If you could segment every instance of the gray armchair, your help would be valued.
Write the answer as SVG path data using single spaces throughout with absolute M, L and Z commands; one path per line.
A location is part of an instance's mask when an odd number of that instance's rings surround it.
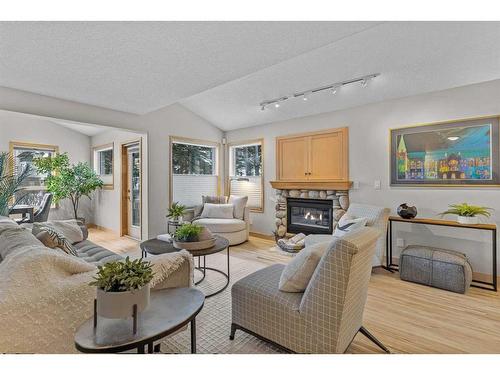
M 381 233 L 376 229 L 366 227 L 331 242 L 319 263 L 304 293 L 290 293 L 279 291 L 278 286 L 284 265 L 274 265 L 258 271 L 236 282 L 232 288 L 232 322 L 230 339 L 234 339 L 235 331 L 239 329 L 275 344 L 287 351 L 302 353 L 344 353 L 357 333 L 361 332 L 388 354 L 389 350 L 366 330 L 362 325 L 363 315 L 376 243 Z
M 48 221 L 49 214 L 52 201 L 53 194 L 49 193 L 45 193 L 43 197 L 39 207 L 35 211 L 32 218 L 24 218 L 15 222 L 19 224 L 33 222 L 44 222 Z

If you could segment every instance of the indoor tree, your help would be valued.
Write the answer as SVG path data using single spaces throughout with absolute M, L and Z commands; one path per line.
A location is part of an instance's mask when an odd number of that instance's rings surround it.
M 47 190 L 53 194 L 54 202 L 57 203 L 64 199 L 69 199 L 72 205 L 75 219 L 78 219 L 78 212 L 80 200 L 84 196 L 91 199 L 91 193 L 103 186 L 103 182 L 89 165 L 85 162 L 80 162 L 76 164 L 70 164 L 68 154 L 64 153 L 51 157 L 42 157 L 34 159 L 34 163 L 39 173 L 47 173 L 47 177 L 46 182 Z

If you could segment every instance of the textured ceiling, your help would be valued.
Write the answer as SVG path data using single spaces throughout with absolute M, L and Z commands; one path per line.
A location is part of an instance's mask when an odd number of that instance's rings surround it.
M 366 22 L 0 22 L 0 86 L 7 87 L 133 113 L 143 114 L 176 102 L 183 98 L 196 94 L 361 31 L 377 24 Z
M 500 22 L 213 22 L 0 22 L 0 85 L 31 92 L 133 113 L 143 114 L 177 102 L 224 130 L 234 129 L 362 105 L 370 103 L 492 80 L 500 78 Z M 372 73 L 382 73 L 367 88 L 356 85 L 343 88 L 334 96 L 327 93 L 314 95 L 306 102 L 300 100 L 288 101 L 278 109 L 260 110 L 258 103 L 264 100 Z
M 180 103 L 222 129 L 228 130 L 353 107 L 370 103 L 456 87 L 500 78 L 500 23 L 452 22 L 399 22 L 382 24 L 324 47 L 309 52 L 183 100 Z M 382 73 L 365 88 L 355 85 L 342 88 L 334 96 L 330 92 L 318 93 L 306 101 L 298 99 L 285 102 L 279 107 L 261 111 L 258 105 L 261 101 L 364 75 L 371 73 Z

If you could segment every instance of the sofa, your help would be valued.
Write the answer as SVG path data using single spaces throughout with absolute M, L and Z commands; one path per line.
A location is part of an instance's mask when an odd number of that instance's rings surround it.
M 87 231 L 83 229 L 84 240 L 74 244 L 78 256 L 68 255 L 59 250 L 45 247 L 32 233 L 31 229 L 18 225 L 11 219 L 0 216 L 0 353 L 75 353 L 74 333 L 82 323 L 92 317 L 96 288 L 89 285 L 97 270 L 97 266 L 111 261 L 123 259 L 121 255 L 116 254 L 94 243 L 87 239 Z M 191 254 L 184 251 L 156 256 L 151 261 L 156 275 L 151 283 L 153 290 L 168 288 L 192 286 L 193 274 L 193 263 Z
M 372 260 L 372 266 L 379 266 L 383 264 L 386 245 L 386 238 L 388 217 L 390 212 L 388 208 L 381 207 L 373 205 L 356 203 L 351 203 L 345 215 L 352 218 L 359 218 L 363 217 L 368 219 L 366 225 L 366 226 L 378 229 L 383 235 L 380 236 L 376 244 L 374 256 Z M 334 237 L 333 235 L 323 234 L 306 235 L 305 242 L 305 246 L 309 246 L 317 243 L 326 242 L 330 242 Z
M 341 238 L 333 238 L 330 242 L 320 243 L 317 247 L 324 247 L 324 252 L 317 265 L 303 292 L 285 292 L 279 289 L 280 278 L 286 265 L 278 264 L 262 269 L 239 280 L 232 286 L 232 321 L 230 339 L 234 339 L 237 330 L 241 330 L 277 345 L 283 350 L 288 352 L 321 354 L 334 353 L 344 353 L 358 332 L 366 336 L 388 354 L 388 349 L 363 326 L 363 315 L 371 272 L 371 265 L 376 243 L 381 234 L 377 229 L 365 227 L 348 234 Z
M 193 223 L 207 227 L 212 233 L 228 239 L 230 245 L 235 245 L 240 244 L 248 240 L 249 236 L 250 220 L 250 211 L 248 207 L 244 207 L 243 219 L 233 218 L 222 218 L 200 217 L 200 214 L 203 209 L 203 205 L 195 207 L 194 219 L 193 217 L 192 223 Z M 229 197 L 218 197 L 218 203 L 226 203 Z M 204 200 L 209 197 L 203 197 Z

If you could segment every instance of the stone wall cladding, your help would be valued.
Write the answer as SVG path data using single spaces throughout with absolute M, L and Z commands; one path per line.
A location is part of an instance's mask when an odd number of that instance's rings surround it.
M 290 190 L 284 189 L 282 190 L 276 189 L 276 204 L 275 223 L 276 227 L 275 232 L 279 238 L 285 237 L 287 233 L 286 223 L 287 224 L 287 197 L 298 198 L 320 199 L 332 200 L 333 210 L 333 228 L 335 228 L 338 222 L 348 209 L 349 205 L 349 198 L 348 191 L 340 190 Z

